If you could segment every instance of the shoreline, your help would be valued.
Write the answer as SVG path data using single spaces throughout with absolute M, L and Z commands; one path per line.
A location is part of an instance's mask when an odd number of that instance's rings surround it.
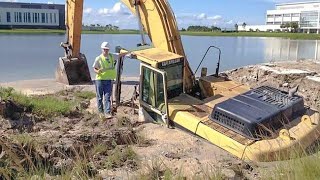
M 15 90 L 27 95 L 41 95 L 54 94 L 60 91 L 65 90 L 76 89 L 80 89 L 86 91 L 94 91 L 95 93 L 95 89 L 94 84 L 86 85 L 66 85 L 58 82 L 54 79 L 53 78 L 51 79 L 38 79 L 20 80 L 5 82 L 0 83 L 0 87 L 11 87 L 15 89 Z M 122 89 L 125 89 L 125 87 L 132 87 L 137 84 L 139 83 L 139 77 L 122 77 L 122 83 L 124 88 Z
M 269 38 L 267 37 L 274 38 L 284 38 L 296 40 L 320 40 L 320 38 L 319 34 L 294 33 L 276 32 L 205 32 L 183 31 L 179 31 L 180 35 L 188 36 L 192 36 L 225 37 L 262 37 Z M 0 35 L 28 35 L 32 34 L 32 35 L 55 34 L 63 35 L 65 34 L 65 30 L 46 29 L 12 29 L 14 30 L 7 29 L 5 30 L 1 29 L 0 31 Z M 91 31 L 85 30 L 81 32 L 83 33 L 81 34 L 109 34 L 130 35 L 139 34 L 139 31 L 135 30 L 131 30 L 109 31 Z

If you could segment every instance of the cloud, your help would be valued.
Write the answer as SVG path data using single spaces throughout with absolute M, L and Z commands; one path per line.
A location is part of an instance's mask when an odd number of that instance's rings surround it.
M 96 9 L 90 7 L 84 8 L 83 23 L 87 25 L 94 24 L 99 24 L 103 26 L 110 24 L 118 26 L 121 29 L 138 29 L 138 21 L 136 16 L 132 14 L 128 8 L 122 3 L 119 2 L 114 4 L 111 8 L 107 7 Z M 234 21 L 230 19 L 226 19 L 220 15 L 217 14 L 215 15 L 203 13 L 176 13 L 175 15 L 179 28 L 186 28 L 192 25 L 212 26 L 212 25 L 220 27 L 227 27 L 232 25 Z
M 204 13 L 202 13 L 198 15 L 197 18 L 198 19 L 202 20 L 207 18 L 207 15 Z
M 208 17 L 209 20 L 221 20 L 222 18 L 222 16 L 220 15 L 214 15 L 216 16 Z
M 85 8 L 83 12 L 86 14 L 89 14 L 93 12 L 93 9 L 91 8 Z
M 0 2 L 18 2 L 18 0 L 1 0 Z
M 106 15 L 109 16 L 122 14 L 125 15 L 129 15 L 130 13 L 128 11 L 127 7 L 121 3 L 120 2 L 116 3 L 111 9 L 106 8 L 102 8 L 98 10 L 98 14 L 102 15 Z
M 103 26 L 110 24 L 120 27 L 120 29 L 138 29 L 138 22 L 136 19 L 135 15 L 131 14 L 130 10 L 123 4 L 119 2 L 114 4 L 111 8 L 107 7 L 102 8 L 98 9 L 88 7 L 84 9 L 83 20 L 83 24 L 87 25 L 94 24 L 99 24 Z

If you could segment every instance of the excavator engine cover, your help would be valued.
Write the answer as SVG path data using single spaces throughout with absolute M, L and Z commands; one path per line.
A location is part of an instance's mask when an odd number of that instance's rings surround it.
M 66 57 L 60 57 L 59 59 L 59 63 L 55 74 L 56 78 L 57 81 L 63 83 L 63 84 L 74 85 L 80 85 L 91 84 L 92 82 L 87 62 L 85 55 L 81 54 L 79 58 L 72 58 L 70 59 Z
M 288 93 L 268 86 L 263 86 L 249 91 L 217 104 L 214 108 L 209 118 L 221 125 L 241 134 L 251 139 L 259 139 L 272 136 L 274 131 L 293 120 L 299 115 L 304 112 L 304 103 L 302 97 L 295 95 L 289 97 Z

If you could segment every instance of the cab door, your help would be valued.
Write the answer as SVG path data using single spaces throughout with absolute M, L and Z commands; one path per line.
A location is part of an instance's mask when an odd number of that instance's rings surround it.
M 151 115 L 154 120 L 158 120 L 159 119 L 168 125 L 168 115 L 167 92 L 167 77 L 166 72 L 155 68 L 145 64 L 141 63 L 140 66 L 140 105 L 144 107 Z

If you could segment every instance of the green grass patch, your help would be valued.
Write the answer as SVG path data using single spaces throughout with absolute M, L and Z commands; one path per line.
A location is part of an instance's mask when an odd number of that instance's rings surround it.
M 298 39 L 308 39 L 313 40 L 320 39 L 319 35 L 314 33 L 310 34 L 305 33 L 301 33 L 279 32 L 218 32 L 220 31 L 212 32 L 204 32 L 184 31 L 180 31 L 181 36 L 182 35 L 195 36 L 217 36 L 238 37 L 275 37 L 279 38 Z M 44 29 L 0 29 L 0 34 L 65 34 L 66 30 Z M 82 34 L 139 34 L 139 30 L 124 30 L 114 31 L 92 30 L 84 30 L 83 29 Z
M 94 92 L 88 91 L 78 91 L 73 94 L 78 98 L 83 99 L 87 99 L 89 100 L 97 96 L 96 95 Z
M 239 37 L 276 37 L 280 38 L 297 39 L 320 39 L 320 38 L 319 34 L 313 34 L 301 33 L 297 33 L 273 32 L 200 32 L 184 31 L 180 31 L 181 35 L 198 36 L 220 36 Z
M 291 160 L 282 164 L 277 166 L 276 168 L 275 179 L 300 179 L 309 180 L 318 179 L 320 176 L 320 159 L 319 154 L 315 155 L 312 155 L 308 157 L 299 158 Z
M 22 94 L 15 91 L 11 88 L 1 88 L 0 86 L 0 98 L 4 100 L 11 100 L 16 103 L 22 106 L 26 109 L 27 113 L 29 111 L 37 115 L 41 116 L 45 118 L 49 118 L 56 117 L 62 115 L 66 116 L 67 115 L 72 111 L 72 109 L 75 105 L 75 103 L 71 101 L 65 101 L 51 95 L 45 96 L 27 96 Z

